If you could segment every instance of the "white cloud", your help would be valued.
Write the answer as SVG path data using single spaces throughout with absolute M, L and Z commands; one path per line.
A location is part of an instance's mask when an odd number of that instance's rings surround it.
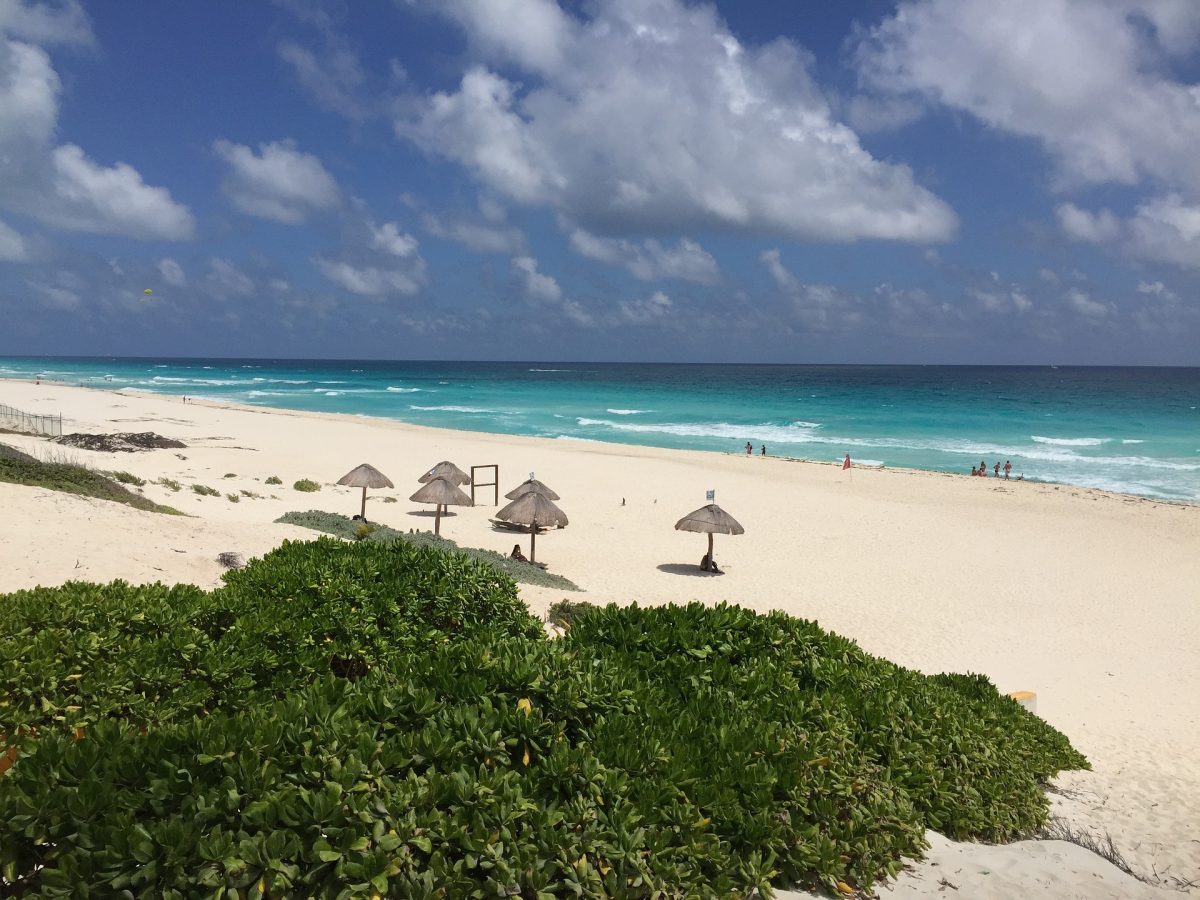
M 410 296 L 419 292 L 425 282 L 423 264 L 411 271 L 382 268 L 370 265 L 355 265 L 349 262 L 319 257 L 314 261 L 324 276 L 352 293 L 374 297 L 397 294 Z
M 29 281 L 28 286 L 38 294 L 44 304 L 53 308 L 67 310 L 78 308 L 81 303 L 81 297 L 77 292 L 66 287 L 52 285 L 39 282 Z
M 174 259 L 168 258 L 163 258 L 158 264 L 158 269 L 165 282 L 173 286 L 180 287 L 186 286 L 186 277 L 182 268 Z
M 1200 203 L 1188 204 L 1177 193 L 1163 197 L 1155 198 L 1139 206 L 1128 223 L 1131 251 L 1140 257 L 1170 263 L 1189 268 L 1200 268 Z
M 709 285 L 717 283 L 720 275 L 716 260 L 697 243 L 686 238 L 680 239 L 673 248 L 666 246 L 654 239 L 646 239 L 640 245 L 625 239 L 599 237 L 582 229 L 573 229 L 570 238 L 571 247 L 586 257 L 624 267 L 638 279 L 647 281 L 669 278 Z
M 518 67 L 530 76 L 526 88 L 478 64 L 467 70 L 456 90 L 415 99 L 396 124 L 397 133 L 434 153 L 458 161 L 492 191 L 522 203 L 553 208 L 592 232 L 610 233 L 621 228 L 663 233 L 717 229 L 827 241 L 879 238 L 929 242 L 950 238 L 957 223 L 950 207 L 916 183 L 908 167 L 875 159 L 862 148 L 855 133 L 837 121 L 809 71 L 811 60 L 799 47 L 782 39 L 763 46 L 746 46 L 736 39 L 710 5 L 688 6 L 677 0 L 637 3 L 626 0 L 599 0 L 589 6 L 590 20 L 576 19 L 552 3 L 456 2 L 448 9 L 481 51 L 506 68 Z
M 478 215 L 451 213 L 436 215 L 428 212 L 422 216 L 422 223 L 426 230 L 438 237 L 463 243 L 477 252 L 515 254 L 525 247 L 525 238 L 520 229 L 508 223 L 506 211 L 502 205 L 489 198 L 480 198 Z
M 539 272 L 537 259 L 527 256 L 521 256 L 511 259 L 513 271 L 519 278 L 526 296 L 539 301 L 553 303 L 562 300 L 562 291 L 556 280 L 551 276 Z
M 1086 318 L 1093 319 L 1104 319 L 1115 313 L 1115 307 L 1111 304 L 1106 303 L 1093 299 L 1088 292 L 1078 288 L 1071 288 L 1064 294 L 1064 298 L 1070 308 Z
M 408 233 L 401 234 L 396 223 L 389 222 L 379 226 L 369 223 L 371 235 L 371 247 L 397 257 L 404 258 L 410 257 L 417 252 L 418 241 Z
M 1165 300 L 1174 301 L 1178 299 L 1178 295 L 1160 281 L 1148 282 L 1143 281 L 1138 284 L 1136 290 L 1138 294 L 1146 295 Z
M 1067 236 L 1075 240 L 1093 243 L 1101 243 L 1114 240 L 1120 235 L 1121 229 L 1120 220 L 1110 211 L 1104 208 L 1095 214 L 1069 203 L 1061 203 L 1055 210 L 1062 229 Z
M 648 324 L 661 321 L 670 315 L 672 311 L 672 303 L 669 297 L 662 291 L 656 291 L 648 298 L 630 301 L 620 301 L 619 306 L 620 317 L 626 322 L 634 324 Z
M 277 48 L 278 56 L 291 67 L 300 84 L 323 109 L 354 119 L 364 119 L 369 112 L 359 95 L 365 78 L 358 56 L 340 41 L 328 41 L 319 54 L 293 41 L 282 41 Z
M 81 148 L 73 144 L 53 145 L 57 128 L 60 81 L 45 51 L 31 44 L 0 38 L 0 207 L 14 210 L 58 228 L 147 239 L 177 240 L 193 237 L 194 223 L 190 210 L 173 200 L 167 189 L 145 184 L 138 170 L 122 162 L 108 168 L 89 159 Z M 0 0 L 0 16 L 48 39 L 84 41 L 69 3 L 56 12 Z
M 24 238 L 15 230 L 0 220 L 0 262 L 21 262 L 28 259 L 28 249 Z
M 862 298 L 829 285 L 808 284 L 801 281 L 783 265 L 778 248 L 762 252 L 759 260 L 766 268 L 781 291 L 790 298 L 793 316 L 807 331 L 825 333 L 842 330 L 861 324 L 864 320 Z
M 1014 284 L 1007 287 L 974 287 L 968 289 L 968 293 L 978 301 L 985 312 L 996 314 L 1012 313 L 1023 314 L 1029 312 L 1033 307 L 1033 302 L 1025 289 L 1018 285 Z
M 25 0 L 0 0 L 0 35 L 7 35 L 34 43 L 43 44 L 55 43 L 89 45 L 95 41 L 87 15 L 78 0 L 68 0 L 58 3 L 42 3 Z
M 760 261 L 765 265 L 778 287 L 785 291 L 790 292 L 797 290 L 800 286 L 800 282 L 792 274 L 781 262 L 779 249 L 770 249 L 760 254 Z
M 222 183 L 222 189 L 237 209 L 245 214 L 288 224 L 301 224 L 311 212 L 331 209 L 340 203 L 340 193 L 335 181 L 316 156 L 297 150 L 295 141 L 289 140 L 260 144 L 258 155 L 250 147 L 219 139 L 213 143 L 213 150 L 230 165 L 230 171 Z
M 1007 0 L 902 0 L 895 14 L 865 33 L 856 55 L 862 80 L 884 93 L 913 93 L 939 104 L 971 113 L 989 126 L 1040 141 L 1056 162 L 1061 185 L 1113 182 L 1133 185 L 1146 177 L 1200 191 L 1200 88 L 1170 78 L 1170 57 L 1194 48 L 1200 27 L 1194 0 Z
M 223 299 L 252 297 L 256 292 L 254 281 L 234 265 L 231 261 L 221 258 L 212 258 L 209 263 L 209 272 L 206 280 L 207 288 L 213 295 Z

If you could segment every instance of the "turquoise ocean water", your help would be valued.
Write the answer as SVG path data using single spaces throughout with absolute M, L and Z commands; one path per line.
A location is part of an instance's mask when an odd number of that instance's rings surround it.
M 1014 477 L 1094 487 L 1166 499 L 1200 501 L 1200 368 L 816 366 L 558 363 L 398 362 L 57 358 L 0 358 L 0 378 L 43 378 L 94 387 L 201 397 L 253 405 L 376 416 L 446 428 L 738 453 L 748 440 L 772 455 L 832 461 L 847 452 L 861 464 L 968 473 L 973 464 L 1012 461 Z

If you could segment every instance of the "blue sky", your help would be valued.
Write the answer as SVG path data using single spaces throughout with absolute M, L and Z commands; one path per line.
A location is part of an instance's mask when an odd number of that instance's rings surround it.
M 253 3 L 55 2 L 0 0 L 0 354 L 675 361 L 1200 364 L 1200 11 L 1193 0 L 875 0 L 829 4 L 663 0 L 385 0 Z

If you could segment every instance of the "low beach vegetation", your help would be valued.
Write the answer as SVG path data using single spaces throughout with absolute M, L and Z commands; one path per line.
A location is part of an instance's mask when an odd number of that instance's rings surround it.
M 202 496 L 219 496 L 221 492 L 214 488 L 202 484 L 196 483 L 191 485 L 192 492 Z
M 180 514 L 175 509 L 157 504 L 140 494 L 130 490 L 107 475 L 82 465 L 63 461 L 44 461 L 22 454 L 25 458 L 0 454 L 0 481 L 41 488 L 119 503 L 143 510 L 171 514 Z
M 227 500 L 231 503 L 236 503 L 240 502 L 241 496 L 239 493 L 227 493 L 226 496 Z
M 131 473 L 123 471 L 116 471 L 109 473 L 111 477 L 121 484 L 130 485 L 137 487 L 141 487 L 147 484 L 145 480 Z
M 160 477 L 155 483 L 167 488 L 174 492 L 179 492 L 182 488 L 181 483 L 173 479 L 165 477 Z
M 272 485 L 281 485 L 282 481 L 279 477 L 274 475 L 266 478 L 265 480 L 265 484 Z
M 280 517 L 276 522 L 301 526 L 349 540 L 367 540 L 386 543 L 401 540 L 416 545 L 463 553 L 504 573 L 518 582 L 577 592 L 579 587 L 563 576 L 546 571 L 538 566 L 481 548 L 461 548 L 453 541 L 429 532 L 402 532 L 385 526 L 372 524 L 368 526 L 369 530 L 360 534 L 361 523 L 341 515 L 315 510 L 304 512 L 289 512 Z
M 302 492 L 315 492 L 320 490 L 321 486 L 318 482 L 305 478 L 303 478 L 296 481 L 293 485 L 294 490 Z
M 6 735 L 0 789 L 0 894 L 70 894 L 84 890 L 152 896 L 382 896 L 743 897 L 783 885 L 863 894 L 923 849 L 926 827 L 958 839 L 1004 841 L 1029 834 L 1046 823 L 1048 803 L 1040 784 L 1061 769 L 1087 766 L 1065 737 L 976 676 L 926 676 L 865 654 L 852 642 L 780 613 L 760 615 L 733 606 L 579 607 L 566 637 L 551 641 L 520 602 L 513 580 L 465 555 L 399 541 L 345 541 L 293 542 L 224 575 L 222 587 L 71 583 L 0 596 L 0 734 Z

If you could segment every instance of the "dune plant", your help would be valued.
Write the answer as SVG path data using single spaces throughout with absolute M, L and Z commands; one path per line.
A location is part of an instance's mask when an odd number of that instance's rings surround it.
M 282 480 L 277 476 L 272 475 L 265 479 L 265 484 L 274 485 L 282 485 Z
M 202 496 L 219 496 L 221 492 L 214 488 L 201 484 L 195 483 L 191 485 L 192 492 Z
M 128 472 L 122 471 L 116 471 L 109 473 L 111 477 L 121 484 L 132 485 L 136 487 L 140 487 L 146 484 L 145 480 Z
M 303 478 L 296 481 L 293 486 L 295 490 L 303 492 L 315 492 L 320 490 L 321 486 L 318 482 L 305 478 Z

